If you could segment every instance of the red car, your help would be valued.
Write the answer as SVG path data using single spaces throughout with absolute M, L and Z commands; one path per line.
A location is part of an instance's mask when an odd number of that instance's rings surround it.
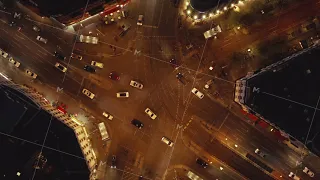
M 109 78 L 113 80 L 120 80 L 120 76 L 117 74 L 119 73 L 117 73 L 113 71 L 114 72 L 112 72 L 109 74 Z

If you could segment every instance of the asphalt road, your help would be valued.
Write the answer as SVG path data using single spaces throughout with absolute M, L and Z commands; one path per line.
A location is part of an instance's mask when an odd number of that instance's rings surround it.
M 48 43 L 44 44 L 35 40 L 38 34 L 32 30 L 33 21 L 22 19 L 17 24 L 23 24 L 22 30 L 17 32 L 17 27 L 10 27 L 6 24 L 11 21 L 12 16 L 1 12 L 0 46 L 21 62 L 21 69 L 29 68 L 38 74 L 39 80 L 54 87 L 63 87 L 64 92 L 76 99 L 79 103 L 84 104 L 93 112 L 96 117 L 93 122 L 105 121 L 108 125 L 112 139 L 110 152 L 107 157 L 103 153 L 98 154 L 98 158 L 110 165 L 111 154 L 117 155 L 118 162 L 117 169 L 111 169 L 107 166 L 105 178 L 116 179 L 126 179 L 135 178 L 141 174 L 149 178 L 162 177 L 167 168 L 179 164 L 187 165 L 206 179 L 214 178 L 237 179 L 232 170 L 228 173 L 221 173 L 218 169 L 219 163 L 205 170 L 198 167 L 195 161 L 196 157 L 202 156 L 201 152 L 195 153 L 184 146 L 180 137 L 181 129 L 177 129 L 177 126 L 184 125 L 195 115 L 206 123 L 211 124 L 218 128 L 220 135 L 225 134 L 248 152 L 253 152 L 256 147 L 261 148 L 273 157 L 264 160 L 286 175 L 295 168 L 295 161 L 299 157 L 286 148 L 267 138 L 249 125 L 241 121 L 237 116 L 229 115 L 229 111 L 213 101 L 209 95 L 205 94 L 205 98 L 200 100 L 190 92 L 193 86 L 201 90 L 205 83 L 203 79 L 194 79 L 196 73 L 190 69 L 182 68 L 175 70 L 168 62 L 173 57 L 179 57 L 173 49 L 173 44 L 177 43 L 175 36 L 176 18 L 176 9 L 171 6 L 171 1 L 133 1 L 127 6 L 130 10 L 130 17 L 124 21 L 131 24 L 131 28 L 125 36 L 116 41 L 112 38 L 118 32 L 117 24 L 105 26 L 90 26 L 80 30 L 83 35 L 90 31 L 99 36 L 99 45 L 72 43 L 72 38 L 75 34 L 61 31 L 59 35 L 56 28 L 37 23 L 42 30 L 41 34 L 48 39 Z M 230 166 L 239 167 L 238 171 L 246 176 L 254 177 L 268 177 L 262 172 L 256 169 L 217 142 L 209 143 L 204 139 L 205 133 L 199 130 L 200 134 L 188 130 L 193 126 L 189 126 L 185 135 L 201 146 L 209 153 L 222 160 Z M 213 49 L 223 46 L 220 58 L 238 48 L 239 44 L 248 45 L 256 41 L 259 36 L 264 37 L 275 26 L 271 20 L 259 33 L 242 38 L 231 43 L 222 40 L 213 42 L 208 49 Z M 283 22 L 301 20 L 318 11 L 313 6 L 307 15 L 290 10 L 281 16 Z M 82 61 L 67 58 L 64 63 L 52 56 L 54 51 L 58 50 L 69 57 L 74 46 L 74 51 L 84 56 Z M 94 74 L 90 74 L 82 69 L 84 65 L 90 64 L 92 60 L 102 62 L 106 65 Z M 163 135 L 177 141 L 173 149 L 160 141 Z M 144 85 L 144 89 L 140 90 L 130 87 L 129 83 L 132 79 L 141 81 Z M 96 98 L 91 100 L 80 93 L 84 87 L 95 93 Z M 148 107 L 153 110 L 159 117 L 155 120 L 150 119 L 143 111 Z M 144 124 L 144 128 L 140 130 L 129 123 L 134 118 L 141 120 Z M 119 99 L 114 95 L 120 91 L 129 91 L 131 97 L 127 99 Z M 111 81 L 107 75 L 112 71 L 117 71 L 120 75 L 120 81 Z M 144 12 L 145 20 L 142 28 L 135 25 L 138 15 Z M 60 62 L 69 68 L 64 74 L 54 67 L 55 62 Z M 112 121 L 103 120 L 101 115 L 103 111 L 108 111 L 116 118 Z M 179 82 L 175 76 L 178 71 L 184 74 L 185 85 Z M 291 24 L 284 23 L 280 25 L 279 34 Z M 116 46 L 116 56 L 109 45 Z M 141 51 L 141 54 L 134 55 L 135 50 Z M 220 37 L 225 39 L 229 37 Z

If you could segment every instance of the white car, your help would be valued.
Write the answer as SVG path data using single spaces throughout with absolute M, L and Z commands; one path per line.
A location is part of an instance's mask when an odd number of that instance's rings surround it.
M 94 94 L 88 90 L 84 88 L 82 91 L 82 93 L 91 99 L 93 99 L 95 96 L 95 94 Z
M 26 69 L 25 73 L 34 79 L 38 78 L 37 77 L 37 74 L 36 74 L 33 72 L 27 69 Z
M 20 66 L 20 62 L 16 61 L 11 57 L 9 58 L 9 62 L 13 64 L 14 66 L 19 67 Z
M 143 85 L 140 83 L 136 81 L 132 80 L 131 79 L 130 84 L 131 86 L 136 88 L 141 89 L 143 88 Z
M 138 18 L 137 25 L 141 26 L 143 23 L 144 16 L 143 15 L 139 15 Z
M 307 174 L 311 177 L 314 177 L 314 174 L 311 170 L 306 167 L 305 167 L 303 171 L 303 172 Z
M 8 56 L 8 53 L 7 53 L 4 51 L 0 49 L 0 53 L 2 57 L 3 56 L 5 58 L 9 57 Z
M 154 120 L 154 118 L 155 120 L 157 116 L 148 108 L 146 108 L 145 112 L 148 116 L 149 115 L 150 118 Z
M 113 118 L 113 116 L 105 112 L 103 112 L 103 117 L 104 115 L 107 119 L 112 120 Z
M 93 66 L 100 67 L 98 68 L 103 68 L 104 66 L 104 64 L 100 62 L 92 61 L 91 64 Z
M 221 28 L 218 24 L 217 26 L 203 33 L 203 34 L 206 40 L 207 39 L 211 37 L 217 35 L 217 34 L 222 32 Z
M 37 40 L 42 42 L 46 44 L 48 40 L 40 36 L 37 36 L 36 40 L 37 38 Z
M 292 172 L 290 172 L 289 174 L 289 178 L 290 177 L 295 180 L 300 180 L 300 178 Z
M 195 88 L 193 88 L 192 91 L 193 95 L 194 93 L 198 98 L 202 99 L 204 96 L 204 94 Z
M 174 143 L 168 138 L 166 137 L 162 137 L 161 141 L 167 144 L 168 146 L 172 147 Z
M 117 98 L 125 98 L 129 97 L 129 92 L 120 92 L 116 93 Z
M 67 70 L 67 68 L 59 63 L 57 62 L 55 65 L 56 68 L 63 72 L 66 72 Z
M 80 55 L 79 55 L 72 53 L 71 56 L 71 58 L 78 59 L 78 60 L 82 60 L 83 57 Z

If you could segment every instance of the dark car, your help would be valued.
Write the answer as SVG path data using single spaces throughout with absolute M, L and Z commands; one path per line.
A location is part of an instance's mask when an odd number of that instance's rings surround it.
M 85 71 L 93 73 L 97 71 L 96 70 L 94 67 L 87 65 L 85 65 L 84 68 Z
M 116 156 L 114 155 L 113 154 L 111 164 L 111 168 L 116 168 Z
M 181 83 L 185 85 L 185 83 L 186 83 L 182 73 L 180 73 L 180 72 L 176 74 L 176 77 Z
M 207 168 L 208 164 L 207 162 L 200 158 L 197 158 L 196 160 L 197 164 L 201 165 L 203 168 Z
M 170 63 L 172 66 L 173 67 L 177 69 L 179 66 L 176 59 L 174 58 L 173 57 L 170 61 Z
M 138 128 L 140 129 L 144 126 L 143 123 L 136 119 L 134 119 L 131 121 L 131 125 L 132 124 Z
M 61 60 L 66 60 L 66 57 L 56 51 L 55 50 L 54 55 L 55 57 Z
M 112 72 L 109 74 L 109 78 L 113 80 L 120 80 L 120 76 L 117 74 L 119 73 L 117 73 L 113 71 L 114 72 Z
M 12 21 L 9 23 L 9 26 L 16 26 L 16 22 Z

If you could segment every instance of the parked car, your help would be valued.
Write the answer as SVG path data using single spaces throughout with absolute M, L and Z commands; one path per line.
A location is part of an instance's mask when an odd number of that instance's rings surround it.
M 13 64 L 14 66 L 19 67 L 20 66 L 20 62 L 16 61 L 11 57 L 9 58 L 9 62 Z
M 129 97 L 129 92 L 120 92 L 116 93 L 117 98 L 125 98 Z
M 314 173 L 307 167 L 305 167 L 303 171 L 305 173 L 311 177 L 314 177 Z
M 136 119 L 134 119 L 131 121 L 131 125 L 132 124 L 135 126 L 140 129 L 144 126 L 142 122 Z
M 7 58 L 9 54 L 6 52 L 0 49 L 0 55 L 5 58 Z
M 66 60 L 66 57 L 56 51 L 55 50 L 54 55 L 55 57 L 61 60 Z
M 195 88 L 193 88 L 192 91 L 193 95 L 194 93 L 198 98 L 202 99 L 204 96 L 204 94 Z
M 48 40 L 40 36 L 37 36 L 36 40 L 37 38 L 37 40 L 46 44 Z
M 173 57 L 170 61 L 171 66 L 175 68 L 176 69 L 180 68 L 179 67 L 177 60 L 174 58 Z
M 113 118 L 114 117 L 110 114 L 106 112 L 103 112 L 103 116 L 105 116 L 108 120 L 112 120 Z
M 57 62 L 56 61 L 55 67 L 61 71 L 64 72 L 68 71 L 67 70 L 67 68 L 61 64 Z
M 169 146 L 172 147 L 174 143 L 168 138 L 164 136 L 165 137 L 162 137 L 161 141 L 165 143 Z
M 104 64 L 100 62 L 92 61 L 91 64 L 93 66 L 100 67 L 98 68 L 103 68 L 104 66 Z
M 137 25 L 142 26 L 144 18 L 144 16 L 143 15 L 139 15 L 138 18 Z
M 85 65 L 84 68 L 85 71 L 93 73 L 96 72 L 96 69 L 91 66 L 87 65 Z
M 109 74 L 109 78 L 113 80 L 120 80 L 120 77 L 117 72 L 114 71 Z
M 29 76 L 33 78 L 34 79 L 38 78 L 37 77 L 37 74 L 33 72 L 28 69 L 26 69 L 25 73 Z
M 154 120 L 154 118 L 155 120 L 157 116 L 148 108 L 146 108 L 145 112 L 150 118 Z
M 289 174 L 289 178 L 290 177 L 295 180 L 300 180 L 300 177 L 299 177 L 295 174 L 292 172 L 290 172 Z
M 93 99 L 95 96 L 95 94 L 94 94 L 88 90 L 84 88 L 82 91 L 82 93 L 91 99 Z
M 130 86 L 140 89 L 144 88 L 142 87 L 144 86 L 140 83 L 136 81 L 132 80 L 130 82 Z
M 196 161 L 196 163 L 200 165 L 204 168 L 207 168 L 208 167 L 208 163 L 204 160 L 200 158 L 197 158 Z

